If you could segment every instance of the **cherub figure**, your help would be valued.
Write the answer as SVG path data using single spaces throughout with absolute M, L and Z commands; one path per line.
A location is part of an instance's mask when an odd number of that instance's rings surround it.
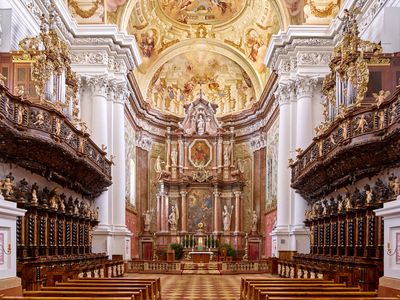
M 357 121 L 357 129 L 356 127 L 355 131 L 361 131 L 359 132 L 364 133 L 365 127 L 368 124 L 366 120 L 364 115 L 361 115 L 359 119 Z
M 36 114 L 35 118 L 35 122 L 32 124 L 35 126 L 42 126 L 44 123 L 44 116 L 42 111 L 40 111 Z
M 379 94 L 373 93 L 373 97 L 375 98 L 377 107 L 378 109 L 381 105 L 386 99 L 390 94 L 390 91 L 387 91 L 381 90 L 377 93 Z

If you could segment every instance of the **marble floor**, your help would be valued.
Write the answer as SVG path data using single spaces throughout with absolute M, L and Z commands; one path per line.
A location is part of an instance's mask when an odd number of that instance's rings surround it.
M 160 277 L 161 281 L 162 299 L 165 300 L 207 300 L 230 300 L 239 299 L 240 281 L 241 277 L 252 277 L 259 276 L 268 277 L 272 276 L 267 274 L 257 275 L 253 274 L 239 275 L 177 275 L 155 274 L 141 274 L 129 273 L 128 276 L 138 278 L 149 278 Z

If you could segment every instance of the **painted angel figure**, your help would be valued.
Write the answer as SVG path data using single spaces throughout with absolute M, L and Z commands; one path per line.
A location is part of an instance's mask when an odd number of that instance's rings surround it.
M 168 222 L 170 225 L 170 230 L 172 231 L 176 231 L 177 229 L 178 222 L 179 218 L 179 211 L 177 206 L 176 204 L 171 206 L 171 212 L 168 217 Z
M 377 93 L 379 94 L 373 93 L 373 97 L 375 98 L 377 107 L 378 109 L 381 105 L 386 99 L 390 94 L 390 91 L 387 91 L 381 90 Z

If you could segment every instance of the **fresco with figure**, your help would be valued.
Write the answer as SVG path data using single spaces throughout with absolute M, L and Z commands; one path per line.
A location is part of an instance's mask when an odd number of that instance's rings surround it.
M 252 222 L 252 218 L 251 214 L 253 210 L 253 159 L 252 154 L 247 143 L 241 143 L 236 146 L 235 153 L 235 158 L 236 164 L 240 164 L 242 167 L 244 172 L 245 183 L 242 195 L 243 207 L 247 208 L 245 213 L 243 216 L 243 223 L 244 231 L 249 232 L 251 229 Z
M 126 165 L 125 169 L 126 191 L 126 199 L 129 204 L 136 207 L 136 201 L 135 197 L 136 189 L 136 167 L 135 169 L 136 161 L 136 152 L 135 137 L 135 133 L 131 125 L 127 119 L 125 119 L 125 157 Z
M 188 194 L 188 228 L 190 232 L 195 232 L 199 223 L 202 222 L 204 225 L 204 229 L 207 233 L 212 231 L 212 210 L 213 206 L 212 193 L 209 189 L 192 189 Z
M 277 119 L 270 128 L 267 133 L 267 143 L 266 166 L 266 172 L 267 170 L 266 179 L 266 193 L 265 206 L 266 212 L 276 208 L 277 194 L 277 177 L 278 155 L 279 127 L 279 122 Z
M 178 1 L 174 0 L 162 0 L 158 1 L 161 6 L 162 10 L 167 16 L 180 23 L 185 24 L 196 24 L 200 23 L 211 24 L 216 24 L 226 22 L 237 16 L 242 11 L 246 5 L 247 0 L 214 0 L 208 1 L 200 0 L 186 1 L 182 0 Z
M 207 51 L 198 51 L 185 53 L 177 56 L 165 63 L 154 75 L 147 93 L 147 101 L 155 108 L 182 116 L 184 113 L 183 105 L 192 102 L 201 91 L 206 98 L 218 105 L 217 114 L 220 115 L 242 110 L 249 107 L 255 100 L 255 92 L 253 84 L 248 75 L 236 62 L 222 55 Z

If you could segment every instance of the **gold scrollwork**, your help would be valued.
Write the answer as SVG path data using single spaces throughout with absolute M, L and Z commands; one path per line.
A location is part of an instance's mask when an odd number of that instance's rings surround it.
M 93 16 L 96 12 L 98 10 L 100 3 L 101 5 L 101 0 L 96 0 L 92 3 L 92 7 L 90 9 L 86 10 L 81 9 L 76 1 L 77 0 L 69 0 L 69 6 L 73 8 L 76 14 L 83 18 L 89 18 Z
M 314 1 L 310 0 L 309 2 L 311 13 L 315 16 L 319 18 L 322 18 L 327 17 L 332 15 L 334 10 L 337 6 L 338 5 L 333 2 L 330 2 L 326 8 L 322 9 L 317 8 L 317 7 Z

